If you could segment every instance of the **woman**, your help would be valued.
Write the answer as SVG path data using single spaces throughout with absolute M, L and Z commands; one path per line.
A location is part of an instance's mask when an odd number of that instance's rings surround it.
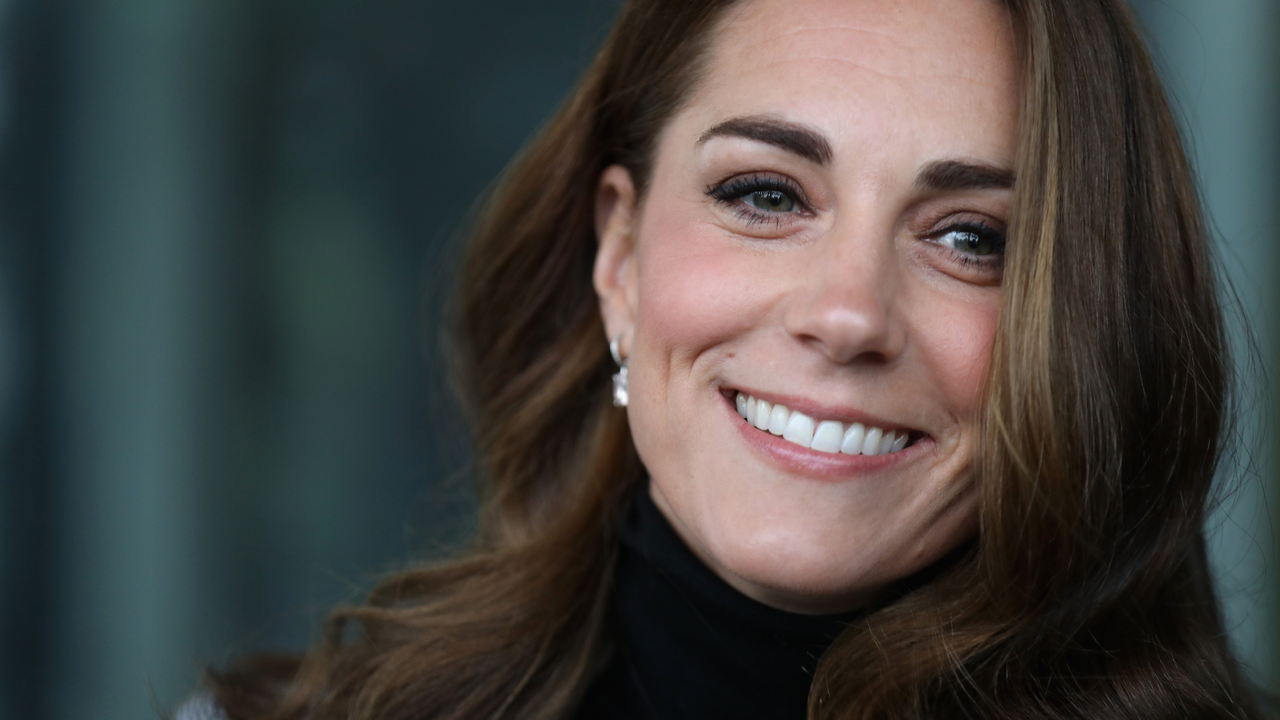
M 575 95 L 504 177 L 475 230 L 461 285 L 458 368 L 476 434 L 483 510 L 477 549 L 452 565 L 408 571 L 382 582 L 365 606 L 336 610 L 323 643 L 302 658 L 254 658 L 208 679 L 228 718 L 494 718 L 723 717 L 902 718 L 1244 718 L 1258 716 L 1227 647 L 1206 561 L 1202 525 L 1226 421 L 1229 370 L 1213 260 L 1178 136 L 1147 53 L 1122 0 L 632 0 Z

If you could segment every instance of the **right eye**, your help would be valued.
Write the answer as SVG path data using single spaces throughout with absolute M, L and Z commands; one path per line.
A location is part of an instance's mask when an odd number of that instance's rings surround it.
M 706 193 L 720 204 L 731 209 L 749 223 L 780 222 L 781 216 L 805 212 L 808 208 L 803 192 L 795 181 L 784 177 L 757 174 L 737 177 L 707 189 Z

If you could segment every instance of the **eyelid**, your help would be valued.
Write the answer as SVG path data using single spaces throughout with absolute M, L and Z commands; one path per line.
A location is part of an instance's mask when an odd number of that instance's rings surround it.
M 966 227 L 981 226 L 1004 235 L 1007 231 L 1007 223 L 997 216 L 993 216 L 991 212 L 973 209 L 959 209 L 952 207 L 949 207 L 927 213 L 924 218 L 917 217 L 917 221 L 912 223 L 918 228 L 917 233 L 922 236 L 931 236 L 943 233 L 957 227 Z

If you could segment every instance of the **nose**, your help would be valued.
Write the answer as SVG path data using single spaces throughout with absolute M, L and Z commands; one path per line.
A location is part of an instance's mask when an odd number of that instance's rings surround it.
M 784 325 L 791 336 L 825 355 L 831 362 L 842 365 L 858 362 L 887 363 L 900 355 L 906 343 L 906 331 L 896 307 L 899 285 L 891 230 L 866 227 L 859 230 L 832 228 L 828 236 L 814 246 L 806 264 L 806 275 L 788 303 L 784 316 Z

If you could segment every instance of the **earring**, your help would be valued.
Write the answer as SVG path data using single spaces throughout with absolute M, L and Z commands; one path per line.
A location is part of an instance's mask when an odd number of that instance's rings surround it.
M 619 371 L 612 376 L 613 384 L 613 406 L 618 407 L 626 407 L 629 401 L 628 386 L 628 360 L 621 357 L 619 348 L 620 334 L 611 339 L 609 347 L 610 352 L 614 361 L 619 367 Z

